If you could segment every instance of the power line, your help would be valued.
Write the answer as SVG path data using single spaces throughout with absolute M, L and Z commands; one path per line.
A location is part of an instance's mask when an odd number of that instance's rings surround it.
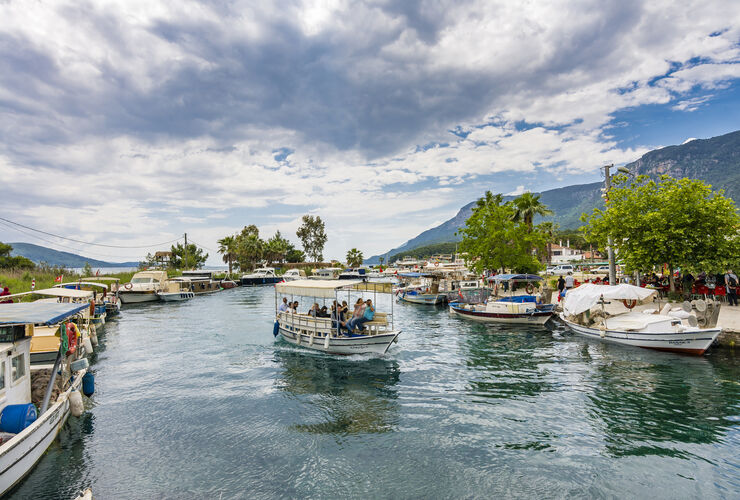
M 212 252 L 218 253 L 218 252 L 203 245 L 199 244 L 193 240 L 192 239 L 189 241 L 197 246 L 209 251 Z
M 33 228 L 1 217 L 0 220 L 36 232 L 50 236 L 70 241 L 87 245 L 98 246 L 110 248 L 131 249 L 151 248 L 166 245 L 175 242 L 181 239 L 180 237 L 169 241 L 150 245 L 138 246 L 130 246 L 112 245 L 93 243 L 66 237 Z

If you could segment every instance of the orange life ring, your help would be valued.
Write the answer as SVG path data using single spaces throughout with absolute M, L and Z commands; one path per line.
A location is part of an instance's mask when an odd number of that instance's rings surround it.
M 68 349 L 64 356 L 72 355 L 76 350 L 79 331 L 75 323 L 69 322 L 66 326 L 66 332 L 68 340 Z
M 435 267 L 438 267 L 439 266 L 439 262 L 435 262 Z
M 526 290 L 527 294 L 532 295 L 534 292 L 534 286 L 530 283 L 528 283 L 525 287 L 525 292 Z
M 124 286 L 125 289 L 130 290 L 132 289 L 132 283 L 126 283 Z
M 637 304 L 637 300 L 636 299 L 626 300 L 628 299 L 623 299 L 622 301 L 625 307 L 629 309 L 633 309 Z

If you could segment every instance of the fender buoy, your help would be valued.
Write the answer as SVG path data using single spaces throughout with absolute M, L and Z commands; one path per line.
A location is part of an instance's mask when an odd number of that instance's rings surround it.
M 324 348 L 327 349 L 329 348 L 330 342 L 330 336 L 328 333 L 325 338 L 324 344 Z
M 94 394 L 94 376 L 91 372 L 87 372 L 83 377 L 82 382 L 82 391 L 85 396 L 90 397 Z
M 624 299 L 622 301 L 625 307 L 629 309 L 633 309 L 637 304 L 637 300 L 633 299 L 630 300 Z
M 528 283 L 525 287 L 525 292 L 526 290 L 527 294 L 532 295 L 534 291 L 534 286 L 530 283 Z
M 73 416 L 78 417 L 82 415 L 84 411 L 84 406 L 81 395 L 79 391 L 75 390 L 70 393 L 69 400 L 70 411 Z

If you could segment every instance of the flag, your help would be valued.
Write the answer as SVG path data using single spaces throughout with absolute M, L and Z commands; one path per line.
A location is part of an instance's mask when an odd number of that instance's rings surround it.
M 55 278 L 55 282 L 57 282 L 61 283 L 62 281 L 63 275 L 60 275 Z
M 99 276 L 100 274 L 100 270 L 99 268 L 96 272 L 96 276 Z

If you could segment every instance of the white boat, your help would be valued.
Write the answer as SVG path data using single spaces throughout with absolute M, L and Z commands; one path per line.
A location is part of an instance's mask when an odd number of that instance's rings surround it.
M 393 314 L 376 312 L 374 320 L 365 323 L 363 333 L 359 335 L 343 335 L 339 327 L 331 318 L 314 317 L 308 314 L 295 313 L 289 310 L 285 312 L 276 312 L 275 336 L 279 335 L 289 343 L 312 350 L 333 354 L 347 355 L 356 354 L 384 354 L 397 339 L 401 331 L 393 329 Z M 372 293 L 375 299 L 378 293 L 389 293 L 391 287 L 387 284 L 356 281 L 320 280 L 301 280 L 281 283 L 275 285 L 276 303 L 283 302 L 277 297 L 287 297 L 291 303 L 296 296 L 324 300 L 331 299 L 340 302 L 340 297 Z M 376 307 L 378 301 L 372 300 Z
M 195 294 L 192 290 L 192 284 L 190 279 L 186 277 L 179 277 L 170 279 L 165 282 L 165 288 L 161 291 L 157 292 L 159 299 L 166 302 L 185 301 L 193 298 Z
M 121 305 L 121 301 L 119 297 L 120 282 L 119 278 L 103 276 L 92 276 L 90 277 L 81 278 L 83 282 L 88 282 L 95 283 L 99 282 L 106 284 L 107 290 L 103 290 L 103 295 L 102 299 L 104 304 L 105 304 L 107 316 L 110 317 L 116 315 L 120 312 Z
M 270 267 L 265 267 L 256 269 L 251 273 L 242 276 L 240 280 L 242 286 L 248 286 L 272 284 L 282 281 L 282 277 L 277 276 L 274 268 Z
M 536 275 L 522 274 L 507 274 L 496 276 L 497 283 L 508 283 L 508 289 L 512 290 L 512 295 L 498 299 L 490 298 L 484 304 L 466 304 L 454 302 L 450 304 L 450 315 L 481 322 L 498 323 L 545 324 L 553 314 L 555 305 L 541 303 L 538 297 L 532 294 L 534 290 L 532 283 L 542 281 L 542 278 Z M 514 284 L 525 284 L 527 295 L 513 295 Z M 478 282 L 473 282 L 476 286 Z
M 140 271 L 133 275 L 131 282 L 123 285 L 120 290 L 119 294 L 121 301 L 125 304 L 158 301 L 160 297 L 156 294 L 164 289 L 168 274 L 164 271 L 156 270 L 151 270 L 147 271 Z
M 2 412 L 18 411 L 29 407 L 28 412 L 18 423 L 15 433 L 4 433 L 0 450 L 0 495 L 7 493 L 29 473 L 56 437 L 70 414 L 70 397 L 81 387 L 86 368 L 70 373 L 71 356 L 57 358 L 58 362 L 50 372 L 51 378 L 37 416 L 32 403 L 31 386 L 30 346 L 31 337 L 26 334 L 36 324 L 53 325 L 88 308 L 87 304 L 34 302 L 6 304 L 0 306 L 0 387 L 4 394 L 0 402 Z M 55 387 L 57 368 L 63 375 L 64 389 L 55 399 L 51 390 Z
M 190 286 L 190 291 L 197 295 L 222 291 L 221 282 L 220 280 L 214 278 L 214 271 L 206 270 L 184 270 L 180 279 L 189 280 Z
M 328 268 L 314 269 L 309 279 L 322 280 L 331 280 L 338 279 L 339 274 L 342 272 L 342 268 L 330 267 Z
M 416 304 L 427 305 L 440 305 L 446 303 L 448 295 L 444 292 L 440 292 L 439 277 L 423 273 L 413 272 L 398 274 L 398 278 L 405 280 L 405 283 L 394 290 L 399 301 Z
M 620 314 L 610 315 L 605 312 L 604 305 L 612 301 L 623 301 L 627 307 L 655 297 L 656 291 L 627 284 L 612 286 L 607 285 L 585 284 L 566 293 L 560 318 L 571 330 L 581 335 L 602 341 L 619 344 L 652 349 L 698 355 L 702 355 L 712 344 L 722 330 L 714 326 L 699 328 L 697 316 L 681 311 L 673 311 L 667 306 L 663 311 L 648 314 L 631 310 Z M 599 305 L 601 310 L 591 310 Z
M 299 280 L 306 279 L 306 274 L 304 270 L 300 269 L 290 269 L 283 274 L 282 277 L 284 281 L 294 281 Z

